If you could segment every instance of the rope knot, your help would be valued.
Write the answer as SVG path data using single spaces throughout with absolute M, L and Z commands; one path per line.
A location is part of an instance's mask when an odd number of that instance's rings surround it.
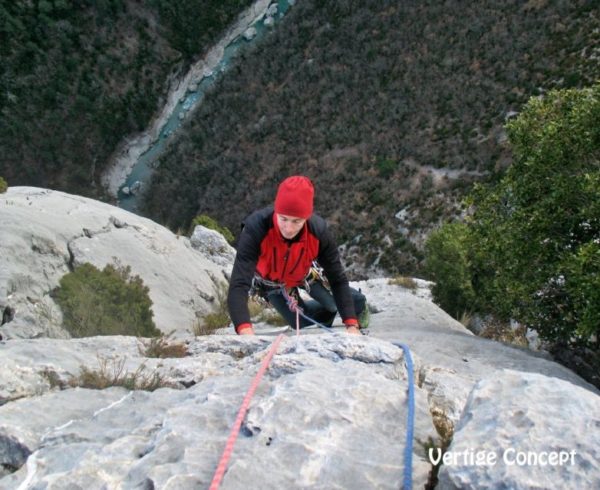
M 285 288 L 286 287 L 282 287 L 282 293 L 289 309 L 292 312 L 297 313 L 301 313 L 303 312 L 302 308 L 299 307 L 298 300 L 295 296 L 294 294 L 289 294 Z

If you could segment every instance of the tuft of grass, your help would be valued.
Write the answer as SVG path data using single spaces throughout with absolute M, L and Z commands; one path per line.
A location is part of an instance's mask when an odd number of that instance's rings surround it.
M 173 335 L 174 331 L 169 333 L 169 334 L 147 339 L 138 338 L 138 350 L 142 356 L 150 358 L 182 358 L 188 355 L 187 345 L 182 342 L 169 342 L 169 338 Z
M 510 324 L 498 320 L 494 320 L 487 323 L 479 335 L 481 337 L 523 347 L 528 347 L 528 342 L 526 336 L 526 327 L 522 325 L 513 328 Z
M 463 311 L 463 312 L 458 320 L 464 327 L 469 328 L 473 320 L 473 316 L 471 312 L 467 311 Z
M 203 318 L 197 321 L 193 328 L 194 336 L 209 335 L 213 333 L 217 330 L 229 326 L 230 322 L 229 314 L 225 313 L 218 312 L 208 314 Z
M 206 315 L 201 319 L 197 320 L 191 328 L 195 336 L 211 335 L 216 330 L 229 326 L 231 322 L 228 311 L 227 302 L 228 285 L 222 282 L 217 289 L 216 298 L 216 306 L 215 311 Z M 251 297 L 248 302 L 250 317 L 257 322 L 263 322 L 277 326 L 283 326 L 287 324 L 285 320 L 276 312 L 271 308 L 267 308 L 267 302 L 258 297 Z
M 8 188 L 8 185 L 6 181 L 3 177 L 0 176 L 0 194 L 5 193 Z
M 418 285 L 414 279 L 406 276 L 399 275 L 389 279 L 388 284 L 400 286 L 412 290 L 416 290 L 418 287 Z
M 218 329 L 227 327 L 231 322 L 228 311 L 227 302 L 227 297 L 228 287 L 226 283 L 220 283 L 217 288 L 216 297 L 216 307 L 215 311 L 206 315 L 201 319 L 200 319 L 193 325 L 192 329 L 195 336 L 209 335 Z
M 251 297 L 248 302 L 248 306 L 251 318 L 255 318 L 262 314 L 265 309 L 264 299 L 263 301 L 262 298 Z
M 163 378 L 158 372 L 147 372 L 144 362 L 133 372 L 125 371 L 125 359 L 119 359 L 111 360 L 99 357 L 99 367 L 96 371 L 85 366 L 81 366 L 79 375 L 70 380 L 69 385 L 72 387 L 79 387 L 91 389 L 104 389 L 115 386 L 125 388 L 129 390 L 135 390 L 154 391 L 159 388 L 168 387 L 175 387 Z

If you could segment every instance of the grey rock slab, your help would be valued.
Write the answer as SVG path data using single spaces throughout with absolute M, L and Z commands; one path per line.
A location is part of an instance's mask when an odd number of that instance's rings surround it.
M 565 367 L 551 360 L 546 354 L 512 346 L 476 336 L 430 301 L 430 294 L 423 288 L 427 284 L 422 284 L 416 290 L 390 285 L 388 279 L 375 279 L 352 284 L 361 289 L 376 312 L 371 315 L 369 335 L 381 339 L 406 343 L 418 359 L 419 383 L 428 391 L 431 411 L 436 421 L 436 426 L 447 435 L 451 435 L 454 426 L 458 421 L 470 393 L 476 382 L 503 369 L 511 369 L 526 372 L 538 373 L 568 381 L 598 394 L 598 390 Z
M 0 407 L 0 468 L 18 468 L 22 466 L 30 455 L 46 442 L 48 437 L 53 433 L 59 432 L 75 421 L 96 416 L 103 410 L 130 395 L 126 390 L 118 388 L 112 388 L 100 391 L 73 389 L 58 393 L 41 395 L 30 399 L 21 399 Z
M 104 367 L 109 376 L 117 369 L 122 368 L 123 374 L 136 372 L 140 368 L 142 376 L 148 378 L 155 372 L 166 383 L 176 386 L 190 386 L 201 381 L 206 377 L 217 376 L 237 368 L 233 361 L 242 357 L 237 354 L 234 342 L 220 349 L 216 347 L 213 352 L 204 351 L 201 355 L 193 355 L 199 350 L 193 346 L 200 341 L 190 341 L 190 356 L 182 358 L 157 359 L 144 357 L 142 344 L 136 338 L 123 336 L 107 336 L 79 339 L 62 340 L 58 339 L 17 339 L 0 343 L 0 405 L 21 398 L 39 395 L 54 389 L 55 385 L 68 384 L 70 380 L 80 375 L 82 366 L 92 371 L 98 371 Z M 257 341 L 254 350 L 264 349 L 264 342 Z
M 62 326 L 62 314 L 49 293 L 58 286 L 60 278 L 74 267 L 87 262 L 101 268 L 108 264 L 118 264 L 131 267 L 132 274 L 140 276 L 149 290 L 155 322 L 158 328 L 166 333 L 175 330 L 180 336 L 190 332 L 198 318 L 214 310 L 219 283 L 224 282 L 230 269 L 222 255 L 218 264 L 192 247 L 188 238 L 178 236 L 152 221 L 111 205 L 90 199 L 61 192 L 29 187 L 11 187 L 0 198 L 0 313 L 9 312 L 11 318 L 0 327 L 0 334 L 4 339 L 17 338 L 45 337 L 64 338 L 69 336 Z
M 375 339 L 315 336 L 283 339 L 280 349 L 254 396 L 222 485 L 224 489 L 258 488 L 397 488 L 401 482 L 406 431 L 406 381 L 393 370 L 403 358 L 400 350 Z M 206 488 L 210 482 L 240 405 L 253 377 L 271 344 L 263 339 L 220 336 L 192 341 L 190 348 L 199 356 L 223 356 L 229 359 L 229 368 L 214 376 L 206 377 L 187 390 L 163 388 L 152 392 L 132 392 L 99 411 L 73 417 L 60 413 L 60 406 L 76 405 L 75 396 L 95 397 L 89 390 L 66 390 L 4 404 L 0 409 L 27 422 L 45 406 L 47 417 L 42 424 L 17 425 L 15 418 L 8 424 L 14 440 L 27 431 L 31 453 L 19 470 L 0 479 L 0 488 L 53 488 L 83 487 L 88 488 Z M 424 486 L 431 468 L 421 442 L 437 437 L 428 412 L 426 392 L 416 389 L 416 429 L 413 466 L 415 486 Z M 244 356 L 238 355 L 244 342 L 248 344 Z
M 560 379 L 533 373 L 502 370 L 478 382 L 470 395 L 466 406 L 446 455 L 447 461 L 440 470 L 438 489 L 492 489 L 501 488 L 538 489 L 542 488 L 585 489 L 600 488 L 600 396 Z

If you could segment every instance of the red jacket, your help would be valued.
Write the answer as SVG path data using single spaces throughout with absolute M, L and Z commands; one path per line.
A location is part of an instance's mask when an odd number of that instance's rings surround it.
M 348 282 L 341 263 L 337 247 L 324 219 L 317 215 L 312 215 L 297 236 L 290 240 L 285 239 L 280 233 L 276 223 L 276 219 L 272 206 L 255 212 L 244 221 L 231 278 L 228 299 L 229 312 L 235 327 L 250 322 L 247 300 L 253 277 L 257 272 L 262 278 L 291 287 L 302 285 L 314 260 L 317 260 L 329 282 L 340 315 L 345 322 L 356 323 L 356 316 Z
M 280 233 L 276 223 L 276 217 L 273 212 L 273 226 L 263 238 L 260 244 L 260 253 L 256 267 L 256 272 L 263 278 L 279 283 L 283 283 L 289 288 L 301 285 L 306 277 L 313 261 L 318 258 L 320 241 L 314 234 L 309 232 L 309 226 L 304 226 L 294 240 L 286 240 Z

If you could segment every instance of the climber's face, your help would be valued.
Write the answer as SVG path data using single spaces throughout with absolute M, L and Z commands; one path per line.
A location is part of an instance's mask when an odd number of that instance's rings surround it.
M 279 214 L 277 214 L 277 224 L 280 231 L 283 237 L 287 239 L 291 239 L 295 237 L 300 231 L 304 225 L 306 221 L 306 219 L 290 216 Z

